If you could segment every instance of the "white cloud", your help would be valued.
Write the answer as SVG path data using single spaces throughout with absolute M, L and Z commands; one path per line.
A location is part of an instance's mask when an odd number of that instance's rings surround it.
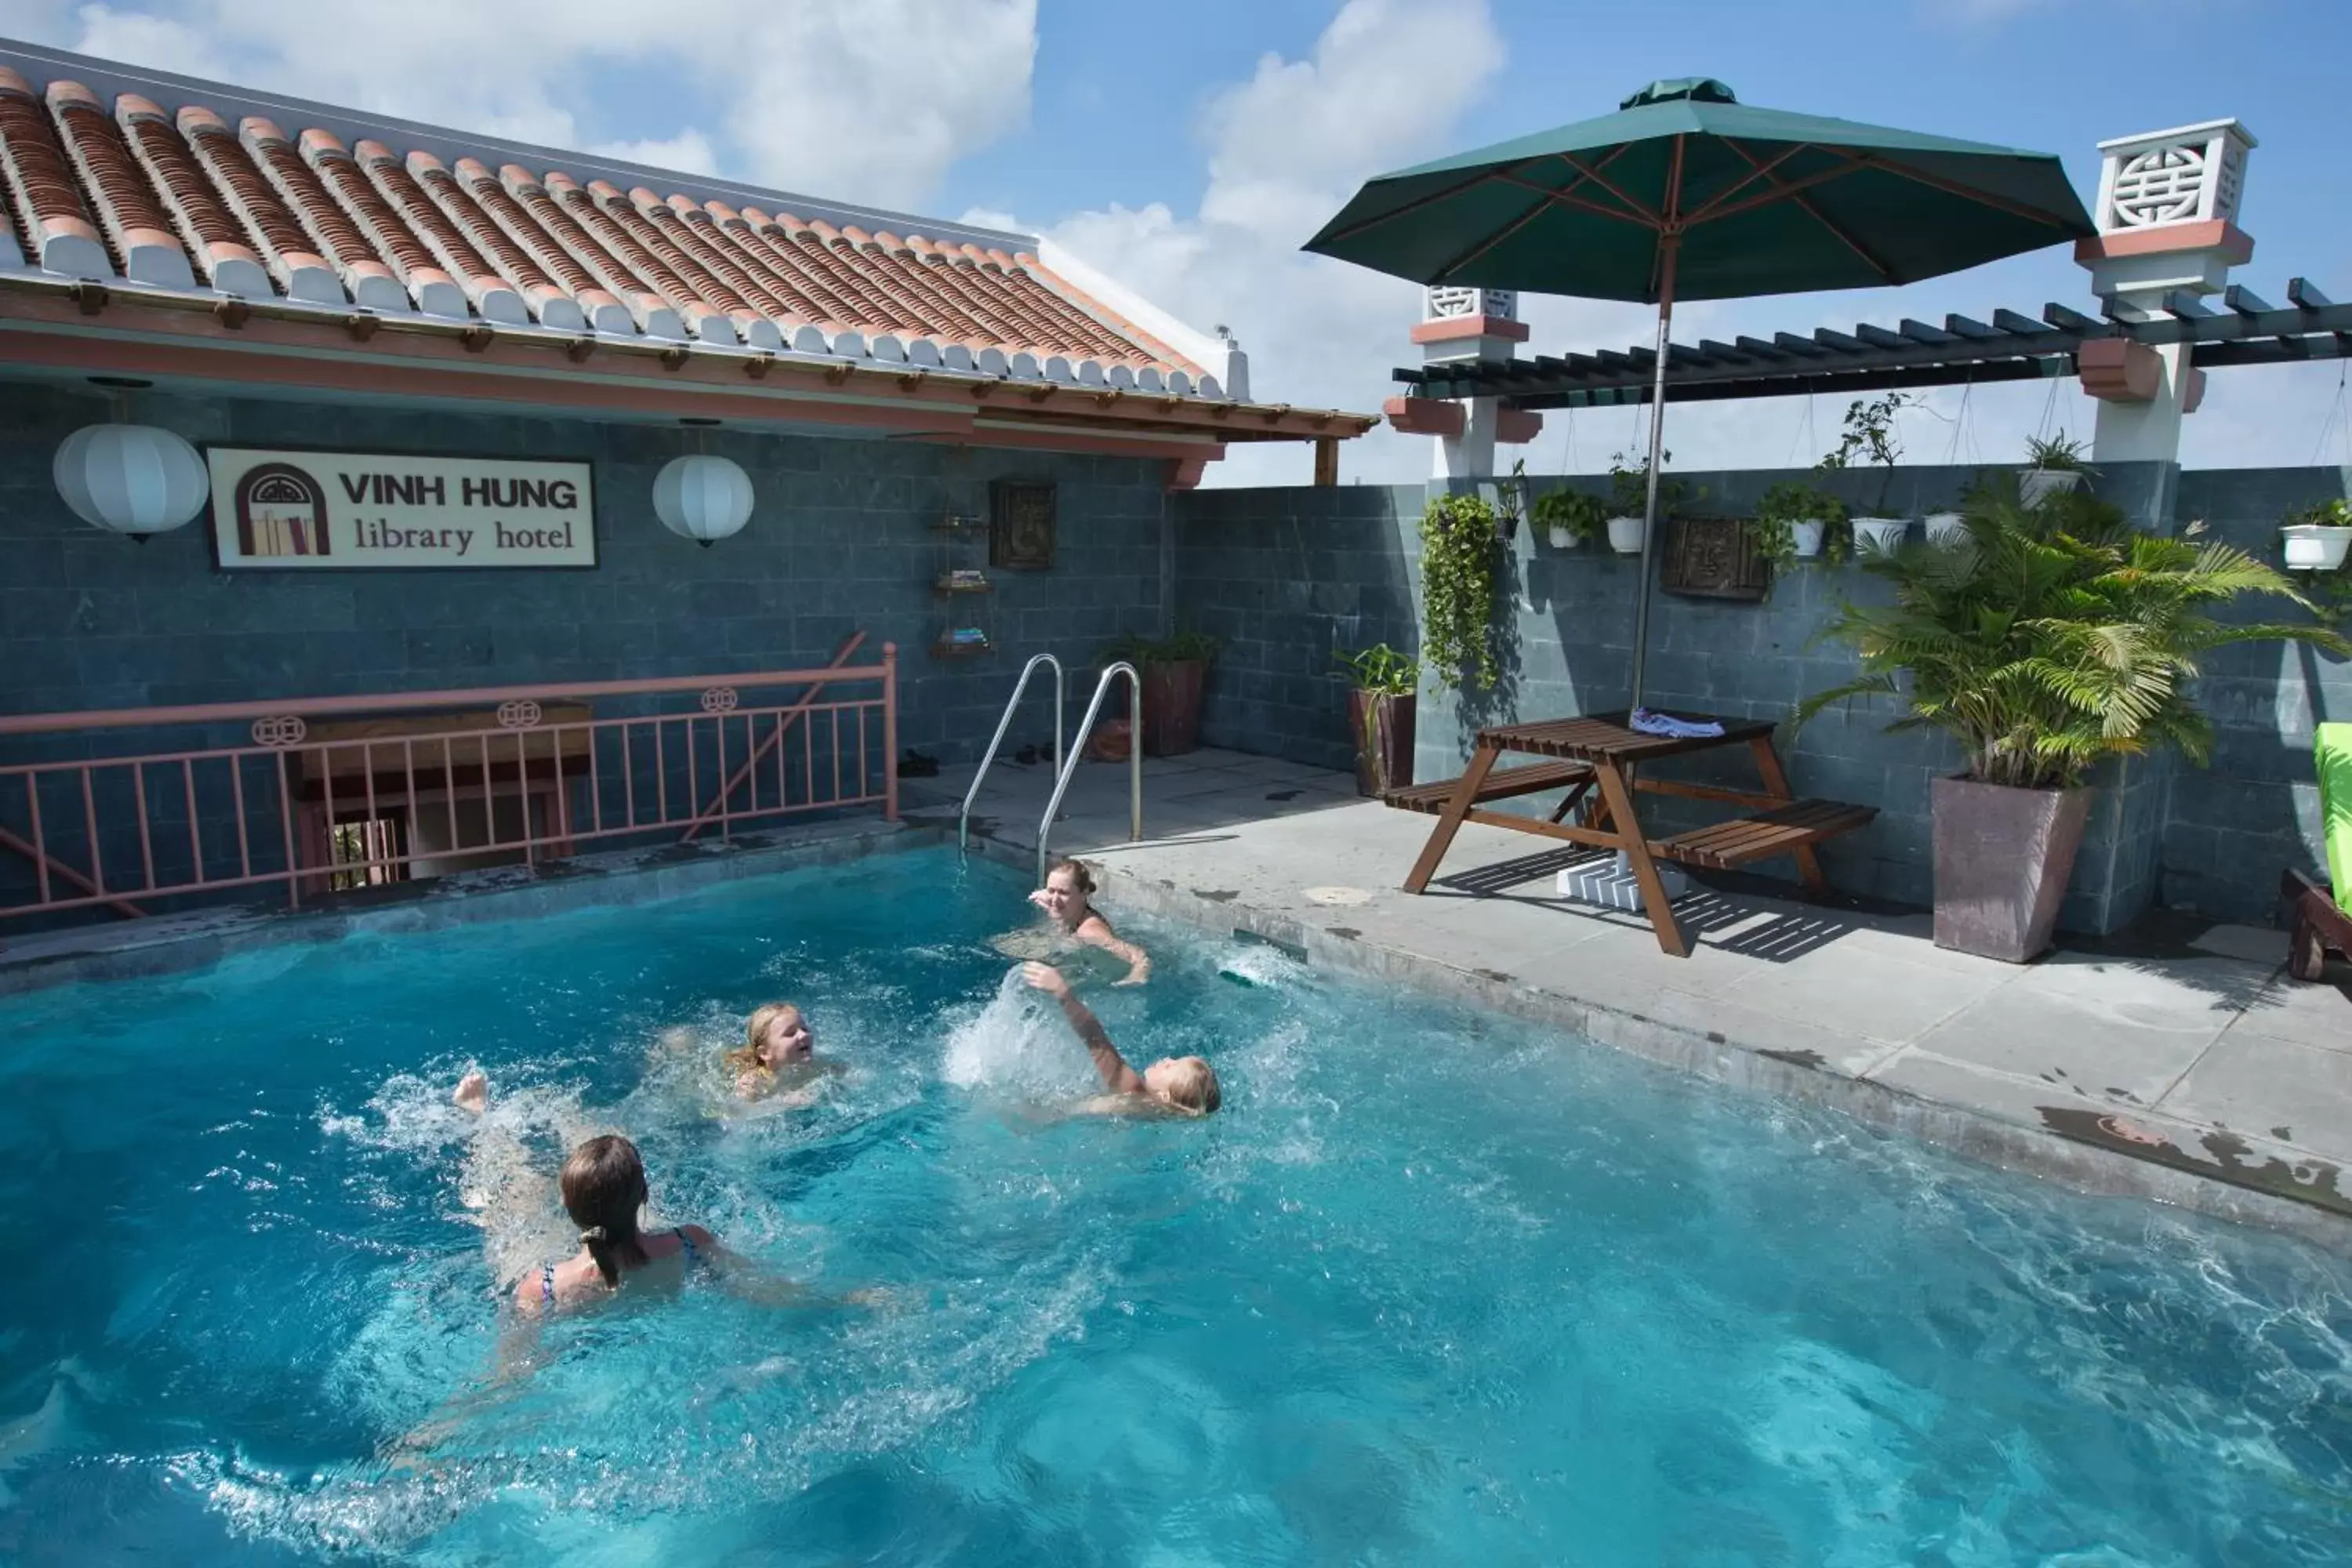
M 709 141 L 699 130 L 690 127 L 669 138 L 601 142 L 585 150 L 603 157 L 680 172 L 711 174 L 719 173 L 719 161 Z
M 682 87 L 697 118 L 721 130 L 720 139 L 690 125 L 605 142 L 614 155 L 697 171 L 719 172 L 860 205 L 916 207 L 932 196 L 951 163 L 1024 122 L 1035 47 L 1035 0 L 569 0 L 556 24 L 546 7 L 519 0 L 405 0 L 394 6 L 321 5 L 315 0 L 167 0 L 147 8 L 96 4 L 68 11 L 33 0 L 18 26 L 28 36 L 89 54 L 490 135 L 562 147 L 582 146 L 584 125 L 610 132 L 612 117 L 586 100 L 589 85 L 635 72 Z
M 1162 203 L 1083 212 L 1051 226 L 1055 239 L 1196 327 L 1226 323 L 1251 355 L 1253 395 L 1303 405 L 1376 410 L 1419 309 L 1416 286 L 1297 249 L 1367 176 L 1442 150 L 1442 139 L 1502 64 L 1503 48 L 1483 0 L 1347 0 L 1305 60 L 1264 56 L 1249 79 L 1213 96 L 1201 121 L 1211 175 L 1197 214 L 1185 218 Z M 1210 473 L 1214 484 L 1304 483 L 1310 461 L 1303 447 L 1234 447 Z M 1349 446 L 1347 471 L 1391 479 L 1418 477 L 1429 461 L 1422 444 L 1381 430 Z

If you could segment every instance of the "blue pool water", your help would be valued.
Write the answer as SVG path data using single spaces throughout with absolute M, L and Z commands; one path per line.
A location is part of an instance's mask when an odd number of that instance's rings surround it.
M 183 977 L 50 991 L 0 1005 L 0 1197 L 20 1229 L 0 1275 L 0 1560 L 21 1564 L 381 1563 L 1128 1564 L 2274 1565 L 2352 1561 L 2352 1266 L 2273 1238 L 2001 1176 L 1818 1113 L 1727 1093 L 1540 1031 L 1305 972 L 1271 951 L 1137 925 L 1160 956 L 1148 990 L 1095 992 L 1111 1032 L 1139 1056 L 1201 1050 L 1223 1075 L 1227 1110 L 1197 1124 L 1048 1118 L 1089 1086 L 1084 1056 L 1018 994 L 987 939 L 1025 912 L 1016 878 L 930 851 L 770 879 L 660 905 L 275 950 Z M 833 1289 L 886 1287 L 880 1309 L 778 1310 L 694 1281 L 672 1301 L 639 1292 L 550 1328 L 532 1373 L 484 1389 L 502 1329 L 467 1194 L 485 1137 L 513 1137 L 547 1164 L 582 1126 L 625 1127 L 645 1148 L 662 1215 L 701 1221 L 773 1269 Z M 849 1071 L 809 1110 L 729 1121 L 705 1067 L 751 1005 L 795 997 Z M 488 1134 L 446 1105 L 446 1087 L 479 1061 L 499 1094 Z

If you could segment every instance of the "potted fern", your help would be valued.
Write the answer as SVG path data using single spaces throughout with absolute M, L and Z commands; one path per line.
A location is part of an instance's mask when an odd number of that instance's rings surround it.
M 1605 521 L 1607 510 L 1600 497 L 1567 489 L 1555 489 L 1545 492 L 1535 501 L 1532 515 L 1538 525 L 1543 528 L 1551 549 L 1562 551 L 1576 549 L 1600 535 Z
M 1360 795 L 1377 797 L 1412 782 L 1419 662 L 1383 643 L 1360 650 L 1335 654 L 1353 679 L 1349 697 L 1349 722 L 1356 742 L 1356 785 Z
M 1846 512 L 1843 503 L 1812 484 L 1802 481 L 1780 481 L 1768 489 L 1756 510 L 1759 551 L 1779 569 L 1797 562 L 1819 559 L 1826 554 L 1832 563 L 1843 557 Z
M 1963 513 L 1972 548 L 1953 552 L 1919 543 L 1863 563 L 1894 589 L 1891 604 L 1843 606 L 1822 635 L 1857 650 L 1864 674 L 1800 705 L 1801 726 L 1832 704 L 1864 696 L 1891 697 L 1906 710 L 1889 729 L 1940 729 L 1961 744 L 1967 772 L 1932 783 L 1936 943 L 2011 962 L 2027 962 L 2046 949 L 2091 805 L 2084 779 L 2097 763 L 2173 746 L 2200 763 L 2210 752 L 2210 726 L 2187 692 L 2203 654 L 2231 643 L 2290 638 L 2352 653 L 2352 645 L 2318 624 L 2222 624 L 2209 612 L 2251 594 L 2310 606 L 2283 574 L 2242 550 L 2130 531 L 2118 510 L 2080 493 L 2060 493 L 2035 509 L 2023 505 L 2013 475 L 1970 491 Z
M 1907 519 L 1885 515 L 1886 498 L 1902 448 L 1894 423 L 1898 413 L 1912 401 L 1909 395 L 1896 391 L 1871 400 L 1854 400 L 1845 412 L 1840 444 L 1816 465 L 1823 472 L 1844 471 L 1864 462 L 1882 469 L 1879 493 L 1872 512 L 1853 516 L 1852 526 L 1857 552 L 1866 555 L 1890 553 L 1900 546 L 1908 526 Z
M 2333 571 L 2342 566 L 2352 541 L 2352 503 L 2341 498 L 2310 505 L 2291 514 L 2282 527 L 2284 557 L 2288 569 L 2302 571 Z
M 2073 491 L 2092 470 L 2084 459 L 2085 442 L 2069 438 L 2063 429 L 2049 438 L 2034 437 L 2028 440 L 2029 467 L 2020 477 L 2021 499 L 2027 507 L 2036 506 L 2049 495 Z
M 1611 494 L 1609 505 L 1612 514 L 1606 520 L 1606 531 L 1613 552 L 1633 556 L 1641 553 L 1646 531 L 1649 477 L 1647 457 L 1620 452 L 1612 455 L 1610 471 Z M 1677 482 L 1660 480 L 1657 509 L 1660 518 L 1669 514 L 1680 498 L 1681 487 Z M 1661 452 L 1661 466 L 1672 462 L 1671 451 Z

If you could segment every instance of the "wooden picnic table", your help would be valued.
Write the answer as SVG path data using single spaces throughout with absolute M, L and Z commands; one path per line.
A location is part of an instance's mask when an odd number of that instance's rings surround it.
M 1874 817 L 1876 808 L 1794 796 L 1772 744 L 1772 723 L 1678 713 L 1678 719 L 1720 724 L 1721 735 L 1665 738 L 1630 729 L 1628 712 L 1619 711 L 1557 721 L 1490 726 L 1479 730 L 1468 766 L 1458 778 L 1390 791 L 1383 798 L 1391 806 L 1435 814 L 1439 819 L 1402 888 L 1414 895 L 1423 891 L 1465 820 L 1623 853 L 1663 951 L 1687 957 L 1689 946 L 1675 919 L 1655 862 L 1663 859 L 1705 868 L 1727 869 L 1781 855 L 1793 856 L 1804 888 L 1818 894 L 1827 886 L 1812 846 L 1826 838 L 1860 828 Z M 1639 765 L 1668 757 L 1744 744 L 1748 749 L 1762 787 L 1754 791 L 1645 776 Z M 1638 792 L 1718 802 L 1749 808 L 1738 817 L 1655 840 L 1642 830 L 1633 797 Z M 1480 809 L 1487 802 L 1565 788 L 1567 795 L 1547 818 Z M 1548 761 L 1497 768 L 1505 753 L 1527 753 Z M 1580 805 L 1587 809 L 1582 820 L 1570 820 Z

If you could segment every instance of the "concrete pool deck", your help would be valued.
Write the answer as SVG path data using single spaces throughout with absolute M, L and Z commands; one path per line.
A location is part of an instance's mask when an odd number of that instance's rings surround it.
M 1719 1079 L 1839 1105 L 1871 1121 L 2096 1191 L 2132 1193 L 2294 1230 L 2352 1251 L 2352 967 L 2333 965 L 2326 984 L 2302 984 L 2284 975 L 2284 932 L 2192 921 L 2121 944 L 2063 948 L 2032 965 L 2010 965 L 1936 948 L 1926 913 L 1872 913 L 1695 884 L 1675 908 L 1696 946 L 1688 960 L 1665 956 L 1643 920 L 1556 898 L 1552 874 L 1581 850 L 1529 852 L 1525 836 L 1466 825 L 1425 895 L 1398 889 L 1434 820 L 1358 799 L 1350 776 L 1265 757 L 1209 749 L 1146 763 L 1146 840 L 1129 843 L 1127 768 L 1088 763 L 1078 770 L 1050 846 L 1103 867 L 1112 904 L 1268 938 L 1330 966 L 1449 993 Z M 995 856 L 1027 862 L 1051 783 L 1048 768 L 998 764 L 974 805 L 975 826 Z M 970 769 L 905 784 L 909 821 L 954 823 Z

